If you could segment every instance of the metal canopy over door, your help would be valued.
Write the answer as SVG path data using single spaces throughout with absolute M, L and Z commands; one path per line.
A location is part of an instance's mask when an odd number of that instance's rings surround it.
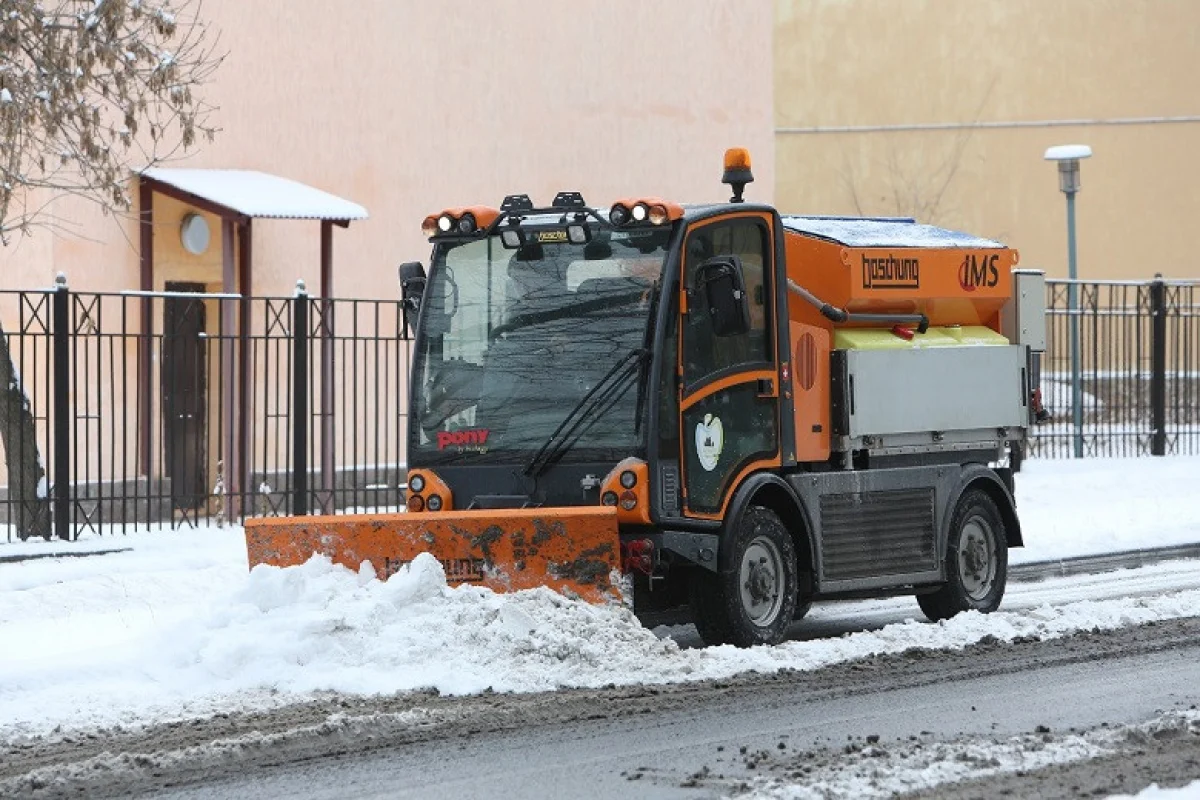
M 208 493 L 207 485 L 206 426 L 207 364 L 205 341 L 206 311 L 202 297 L 167 296 L 164 301 L 161 379 L 165 473 L 170 482 L 173 511 L 195 512 L 201 508 Z M 201 293 L 205 291 L 203 283 L 167 282 L 166 291 L 177 293 Z
M 765 213 L 746 212 L 699 223 L 689 231 L 684 247 L 680 305 L 681 357 L 680 420 L 685 515 L 704 518 L 720 518 L 729 489 L 746 473 L 759 467 L 779 465 L 779 414 L 773 303 L 773 236 L 771 217 Z M 703 291 L 697 285 L 697 270 L 703 262 L 717 256 L 735 256 L 741 261 L 750 309 L 750 331 L 742 335 L 715 336 Z

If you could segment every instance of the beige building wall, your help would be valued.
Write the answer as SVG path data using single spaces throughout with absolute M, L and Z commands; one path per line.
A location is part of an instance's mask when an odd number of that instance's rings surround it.
M 751 148 L 758 178 L 748 195 L 754 200 L 773 201 L 772 67 L 770 46 L 774 10 L 770 1 L 674 0 L 659 3 L 619 0 L 582 6 L 543 0 L 502 0 L 476 10 L 411 0 L 362 0 L 346 7 L 323 0 L 207 0 L 201 5 L 229 56 L 204 95 L 220 109 L 213 119 L 221 130 L 215 142 L 172 166 L 257 169 L 307 183 L 366 206 L 371 219 L 334 232 L 335 294 L 342 297 L 396 298 L 395 265 L 429 256 L 418 226 L 425 215 L 449 206 L 500 203 L 505 193 L 526 192 L 542 203 L 562 189 L 579 190 L 597 206 L 633 194 L 657 194 L 683 202 L 718 200 L 728 195 L 720 180 L 722 152 L 731 145 Z M 113 219 L 73 199 L 51 208 L 71 232 L 38 230 L 33 238 L 0 250 L 0 289 L 45 287 L 63 270 L 74 288 L 113 290 L 138 286 L 136 223 Z M 314 291 L 319 285 L 317 223 L 262 220 L 253 225 L 254 293 L 290 294 L 298 277 Z M 178 240 L 178 208 L 157 218 L 156 237 Z M 212 272 L 197 261 L 197 276 Z M 190 279 L 174 270 L 170 279 Z M 212 244 L 219 260 L 219 235 Z
M 782 208 L 802 213 L 906 215 L 1002 240 L 1022 251 L 1022 265 L 1040 267 L 1056 277 L 1067 274 L 1065 205 L 1054 166 L 1042 159 L 1048 145 L 1083 143 L 1091 146 L 1095 155 L 1082 163 L 1082 190 L 1076 202 L 1080 278 L 1148 278 L 1158 271 L 1171 278 L 1200 278 L 1200 266 L 1186 256 L 1200 208 L 1200 93 L 1194 85 L 1200 70 L 1200 3 L 1188 0 L 777 0 L 776 49 L 777 201 Z
M 558 190 L 579 190 L 590 203 L 604 207 L 617 198 L 650 194 L 685 203 L 724 200 L 729 189 L 720 183 L 723 151 L 734 145 L 751 149 L 757 178 L 747 193 L 752 201 L 774 201 L 774 162 L 772 40 L 774 9 L 770 0 L 673 0 L 655 3 L 626 0 L 582 4 L 537 0 L 508 0 L 472 6 L 397 0 L 364 0 L 343 4 L 320 0 L 207 0 L 200 6 L 220 38 L 227 59 L 202 94 L 219 109 L 210 120 L 221 130 L 214 142 L 167 166 L 254 169 L 306 183 L 366 206 L 371 218 L 333 231 L 335 297 L 399 300 L 396 266 L 406 260 L 427 260 L 430 248 L 419 232 L 423 217 L 449 206 L 499 205 L 506 194 L 523 192 L 547 205 Z M 48 288 L 62 271 L 73 290 L 113 292 L 140 287 L 137 212 L 114 219 L 75 197 L 54 201 L 43 220 L 53 224 L 0 250 L 0 290 Z M 80 378 L 86 394 L 70 398 L 73 411 L 103 420 L 78 434 L 75 460 L 92 479 L 134 474 L 137 430 L 131 418 L 121 418 L 112 400 L 128 415 L 136 394 L 135 343 L 124 346 L 129 373 L 121 383 L 121 354 L 97 356 L 95 381 Z M 319 293 L 319 223 L 260 219 L 252 223 L 253 295 L 291 296 L 298 278 Z M 179 244 L 179 225 L 189 206 L 155 195 L 155 290 L 174 280 L 221 288 L 221 224 L 208 214 L 211 242 L 204 255 L 190 255 Z M 355 395 L 346 346 L 338 350 L 338 442 L 359 440 L 358 461 L 402 462 L 403 452 L 367 450 L 365 420 L 397 417 L 406 403 L 402 392 L 383 398 Z M 261 392 L 279 389 L 279 379 L 255 362 L 250 416 L 255 419 L 272 410 Z M 259 422 L 251 435 L 256 453 L 287 451 L 286 427 Z M 151 424 L 159 425 L 162 387 L 157 361 L 150 379 Z M 214 481 L 218 420 L 209 419 L 207 485 Z M 0 318 L 12 329 L 19 312 L 14 296 L 0 294 Z M 140 326 L 135 302 L 108 298 L 107 309 L 131 309 L 128 324 L 131 334 Z M 208 413 L 218 408 L 218 369 L 208 372 Z M 151 472 L 160 472 L 163 432 L 155 428 Z M 208 303 L 207 333 L 218 334 L 218 308 Z M 162 333 L 162 303 L 156 303 L 151 324 Z M 263 306 L 257 304 L 252 328 L 266 324 Z M 101 408 L 84 408 L 93 395 L 103 398 Z M 119 314 L 109 311 L 106 325 L 118 325 Z M 314 464 L 321 456 L 319 441 L 312 443 Z M 79 346 L 99 348 L 98 336 Z M 123 442 L 114 465 L 112 447 Z

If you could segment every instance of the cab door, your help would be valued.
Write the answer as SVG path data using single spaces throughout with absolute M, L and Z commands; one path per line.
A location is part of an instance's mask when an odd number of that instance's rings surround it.
M 775 338 L 772 216 L 748 211 L 693 224 L 685 239 L 679 308 L 679 410 L 684 515 L 715 520 L 721 517 L 731 490 L 749 471 L 779 465 L 779 393 Z M 712 258 L 734 256 L 740 261 L 749 307 L 749 331 L 729 336 L 715 335 L 705 294 L 697 279 L 701 266 Z

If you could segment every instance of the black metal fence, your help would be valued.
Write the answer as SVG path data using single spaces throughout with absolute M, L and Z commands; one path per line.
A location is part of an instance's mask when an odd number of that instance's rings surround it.
M 241 520 L 247 516 L 394 508 L 403 503 L 409 348 L 400 301 L 312 298 L 299 286 L 294 297 L 249 297 L 203 293 L 200 284 L 173 284 L 168 292 L 74 293 L 64 283 L 46 291 L 0 291 L 0 414 L 5 462 L 0 468 L 0 522 L 8 540 L 33 534 L 75 538 L 80 532 Z M 1028 453 L 1033 457 L 1166 455 L 1200 452 L 1200 282 L 1075 282 L 1076 300 L 1070 303 L 1070 281 L 1047 281 L 1047 347 L 1041 376 L 1044 402 L 1054 419 L 1036 429 Z M 1072 325 L 1077 326 L 1078 393 L 1070 346 Z
M 1036 429 L 1028 455 L 1045 457 L 1170 455 L 1200 453 L 1200 282 L 1156 280 L 1148 281 L 1047 281 L 1047 351 L 1043 360 L 1041 380 L 1044 402 L 1054 419 Z M 1073 368 L 1071 339 L 1074 326 L 1079 364 Z
M 75 539 L 81 532 L 234 521 L 253 515 L 343 512 L 360 508 L 398 508 L 403 502 L 409 349 L 399 301 L 312 298 L 299 286 L 294 297 L 250 297 L 203 293 L 200 285 L 175 284 L 165 292 L 82 293 L 61 283 L 52 290 L 0 292 L 4 352 L 15 369 L 5 393 L 0 386 L 0 426 L 5 427 L 5 464 L 0 467 L 0 522 L 10 539 L 41 534 Z

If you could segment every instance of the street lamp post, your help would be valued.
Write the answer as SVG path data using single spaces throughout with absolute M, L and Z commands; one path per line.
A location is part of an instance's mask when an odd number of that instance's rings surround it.
M 1081 458 L 1083 454 L 1081 369 L 1079 327 L 1075 218 L 1075 196 L 1081 187 L 1079 160 L 1092 156 L 1092 149 L 1086 145 L 1062 145 L 1048 148 L 1043 157 L 1058 164 L 1060 190 L 1066 195 L 1068 251 L 1068 308 L 1072 406 L 1073 446 L 1074 457 Z

